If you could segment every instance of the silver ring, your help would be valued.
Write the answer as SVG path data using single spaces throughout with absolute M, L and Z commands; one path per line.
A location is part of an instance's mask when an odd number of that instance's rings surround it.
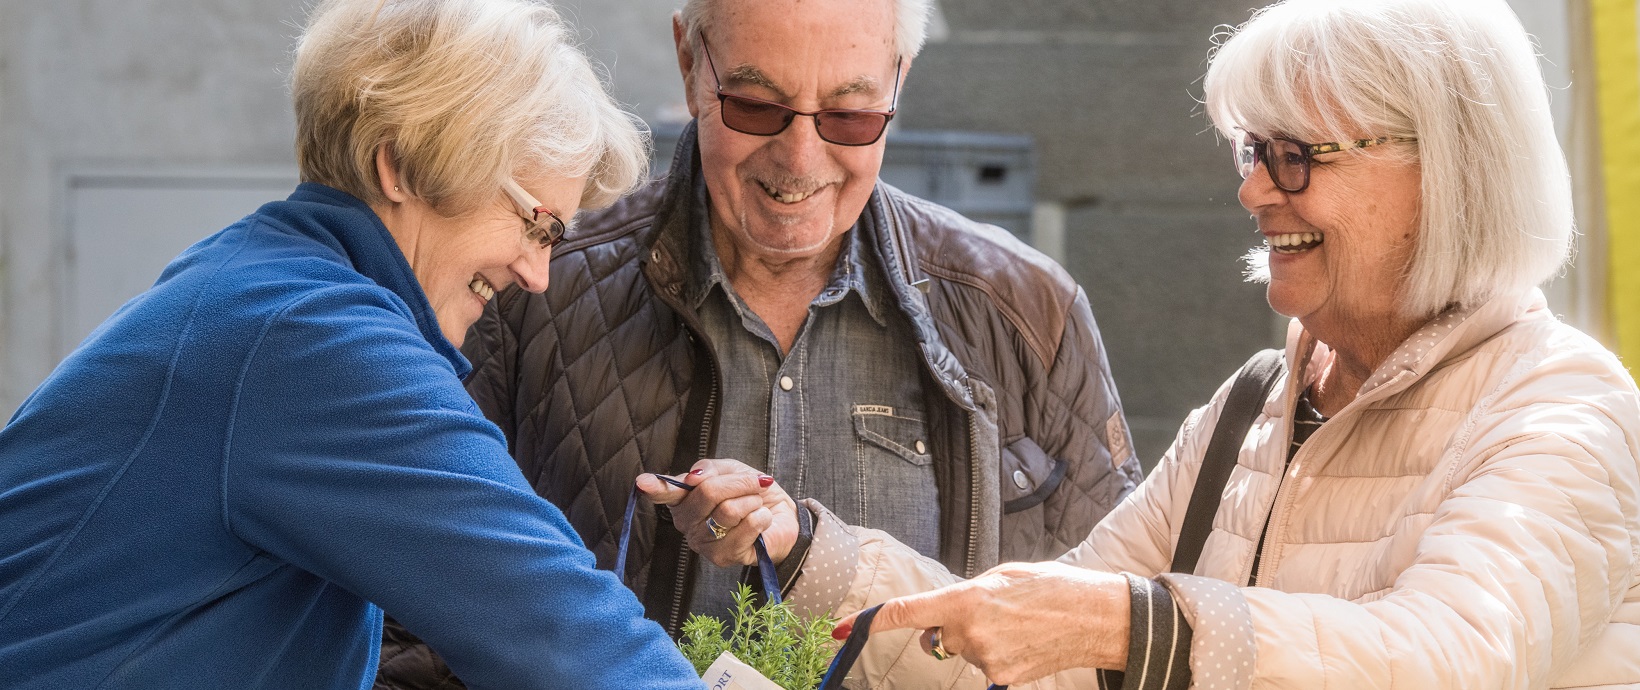
M 944 648 L 941 639 L 941 628 L 937 626 L 930 629 L 931 655 L 938 660 L 942 661 L 950 658 L 953 655 Z
M 712 534 L 715 540 L 720 540 L 731 530 L 719 524 L 713 518 L 708 517 L 705 524 Z

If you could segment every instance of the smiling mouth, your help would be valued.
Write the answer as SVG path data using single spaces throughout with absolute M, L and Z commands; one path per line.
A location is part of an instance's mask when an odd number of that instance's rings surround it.
M 818 187 L 812 190 L 800 192 L 792 191 L 782 191 L 758 179 L 757 183 L 767 196 L 783 204 L 795 204 L 805 200 L 818 192 L 822 187 Z
M 1325 242 L 1323 233 L 1305 232 L 1307 233 L 1293 233 L 1268 236 L 1266 242 L 1270 250 L 1278 254 L 1297 254 L 1305 252 L 1320 246 Z
M 487 302 L 493 298 L 497 290 L 483 277 L 475 274 L 474 278 L 469 284 L 469 289 Z

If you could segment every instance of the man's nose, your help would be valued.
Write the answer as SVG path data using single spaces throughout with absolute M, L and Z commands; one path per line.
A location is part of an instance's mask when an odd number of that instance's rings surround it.
M 826 147 L 831 146 L 819 136 L 817 118 L 810 116 L 798 116 L 779 136 L 783 147 L 788 151 L 788 165 L 795 171 L 814 170 L 827 155 Z

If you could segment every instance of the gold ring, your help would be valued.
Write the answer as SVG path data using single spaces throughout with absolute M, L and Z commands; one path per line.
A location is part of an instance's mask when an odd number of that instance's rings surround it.
M 942 661 L 950 658 L 953 655 L 945 649 L 941 641 L 941 628 L 936 626 L 932 628 L 930 638 L 931 648 L 930 653 L 935 658 Z
M 719 524 L 713 518 L 708 517 L 706 521 L 706 525 L 713 535 L 714 540 L 720 540 L 731 530 Z

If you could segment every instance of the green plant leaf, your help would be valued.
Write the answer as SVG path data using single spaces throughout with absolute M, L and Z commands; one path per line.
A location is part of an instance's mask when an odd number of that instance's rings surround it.
M 784 603 L 757 606 L 751 588 L 742 583 L 733 596 L 734 606 L 732 626 L 712 616 L 691 615 L 684 625 L 678 645 L 685 657 L 703 674 L 723 651 L 727 651 L 786 690 L 816 690 L 839 645 L 829 635 L 836 621 L 828 615 L 805 621 Z

